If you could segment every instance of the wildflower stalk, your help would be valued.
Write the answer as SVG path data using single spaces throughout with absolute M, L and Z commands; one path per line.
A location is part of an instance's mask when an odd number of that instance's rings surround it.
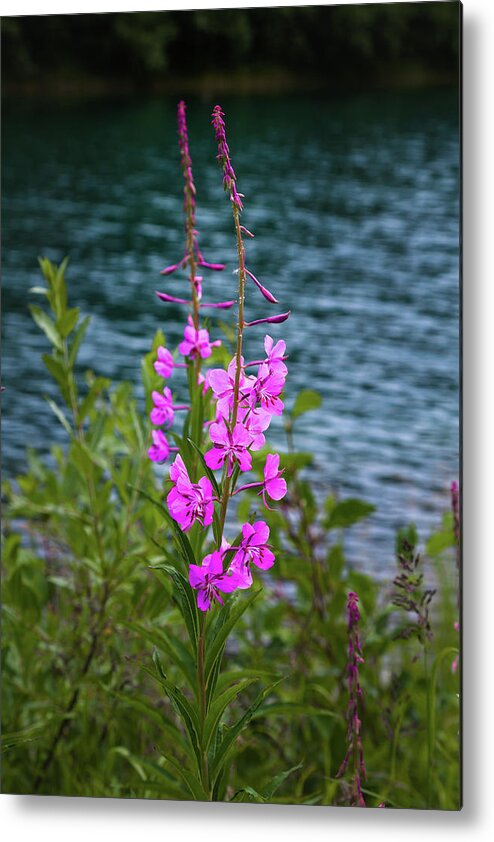
M 236 204 L 232 202 L 233 217 L 236 236 L 239 267 L 238 272 L 239 277 L 238 292 L 238 319 L 237 324 L 236 361 L 231 429 L 233 431 L 237 420 L 238 414 L 243 334 L 246 272 L 245 267 L 245 254 L 240 223 L 240 211 Z M 225 463 L 224 473 L 222 486 L 223 490 L 220 515 L 220 526 L 223 533 L 229 501 L 231 496 L 231 479 L 227 471 L 227 464 Z
M 432 695 L 431 672 L 429 661 L 429 649 L 433 636 L 429 614 L 429 607 L 436 589 L 424 588 L 424 575 L 420 572 L 421 556 L 415 551 L 415 546 L 403 537 L 398 547 L 398 563 L 401 573 L 393 581 L 395 588 L 392 598 L 393 604 L 408 613 L 414 614 L 417 619 L 416 623 L 410 622 L 399 632 L 398 637 L 406 639 L 416 636 L 422 647 L 423 668 L 426 692 L 427 752 L 427 793 L 426 806 L 430 807 L 432 800 L 432 785 L 435 762 L 434 720 L 435 714 Z
M 352 806 L 366 807 L 361 786 L 362 780 L 366 780 L 366 772 L 363 755 L 363 749 L 361 735 L 361 722 L 359 716 L 359 702 L 363 696 L 359 678 L 359 666 L 364 663 L 359 637 L 358 623 L 360 619 L 357 594 L 349 591 L 347 604 L 348 620 L 348 662 L 347 666 L 348 678 L 348 691 L 349 695 L 347 711 L 347 751 L 336 777 L 341 777 L 345 772 L 351 758 L 353 763 Z
M 186 247 L 186 257 L 189 268 L 189 278 L 191 287 L 192 307 L 192 319 L 195 330 L 199 331 L 199 299 L 197 289 L 198 282 L 196 272 L 197 265 L 195 256 L 196 246 L 195 213 L 195 198 L 196 190 L 193 179 L 191 156 L 190 158 L 187 126 L 185 113 L 186 107 L 184 102 L 180 101 L 177 111 L 178 122 L 179 145 L 181 156 L 181 163 L 184 180 L 184 200 Z M 196 383 L 201 367 L 201 356 L 197 354 L 192 363 L 194 374 L 194 383 Z
M 201 360 L 209 358 L 220 340 L 210 341 L 208 330 L 200 327 L 200 307 L 208 306 L 227 308 L 236 302 L 203 303 L 198 266 L 216 270 L 224 267 L 206 262 L 199 251 L 195 226 L 195 197 L 185 123 L 185 104 L 179 104 L 179 131 L 182 167 L 185 181 L 184 197 L 186 248 L 183 260 L 161 271 L 167 275 L 188 263 L 192 292 L 190 301 L 159 292 L 159 299 L 193 307 L 178 350 L 186 359 L 191 404 L 182 437 L 173 433 L 178 452 L 168 474 L 172 485 L 166 497 L 169 521 L 183 563 L 188 571 L 187 579 L 176 566 L 161 565 L 173 579 L 175 598 L 184 619 L 191 645 L 186 665 L 176 650 L 177 661 L 187 678 L 194 702 L 170 681 L 156 654 L 159 679 L 182 721 L 193 753 L 184 748 L 190 762 L 178 767 L 171 756 L 167 758 L 194 798 L 201 800 L 219 799 L 226 793 L 228 767 L 231 756 L 231 732 L 223 734 L 221 719 L 226 709 L 255 678 L 239 677 L 232 686 L 217 685 L 228 635 L 260 591 L 253 593 L 247 601 L 237 598 L 225 606 L 223 595 L 248 589 L 253 585 L 253 569 L 269 570 L 276 560 L 269 543 L 269 525 L 263 521 L 250 518 L 235 541 L 230 544 L 224 534 L 229 501 L 233 495 L 239 474 L 252 469 L 252 451 L 259 450 L 265 442 L 264 433 L 274 415 L 281 415 L 285 406 L 280 398 L 286 378 L 285 343 L 264 336 L 265 359 L 257 360 L 258 374 L 245 376 L 242 352 L 244 327 L 254 324 L 285 321 L 287 313 L 246 323 L 244 315 L 246 281 L 249 277 L 267 301 L 276 304 L 276 299 L 246 267 L 243 235 L 252 236 L 240 223 L 241 202 L 229 156 L 221 110 L 217 105 L 212 116 L 226 188 L 230 195 L 238 256 L 238 311 L 235 354 L 227 369 L 209 368 L 205 376 L 200 375 Z M 247 487 L 260 487 L 264 505 L 270 509 L 266 496 L 279 501 L 287 492 L 277 454 L 267 454 L 263 482 L 247 483 Z M 149 416 L 152 423 L 169 430 L 178 406 L 174 405 L 171 389 L 166 385 L 162 392 L 152 391 L 154 407 Z M 153 368 L 166 381 L 178 366 L 169 350 L 159 345 Z M 153 431 L 154 446 L 147 451 L 153 462 L 165 462 L 172 449 L 161 430 Z M 270 688 L 263 689 L 234 727 L 241 731 Z M 212 447 L 203 452 L 204 408 L 213 415 L 206 422 Z M 206 613 L 216 604 L 222 606 L 217 621 L 209 624 Z M 218 483 L 211 471 L 222 469 L 222 480 Z M 188 537 L 186 533 L 196 524 L 201 526 Z M 201 463 L 206 475 L 197 476 Z M 190 588 L 197 593 L 192 602 Z
M 193 319 L 194 326 L 197 330 L 199 326 L 199 315 L 197 289 L 195 251 L 195 187 L 192 174 L 192 163 L 189 150 L 187 126 L 185 116 L 185 104 L 182 100 L 178 106 L 178 120 L 179 146 L 181 154 L 181 163 L 184 180 L 184 206 L 185 216 L 186 250 L 187 261 L 189 265 L 189 277 L 191 285 L 192 297 Z

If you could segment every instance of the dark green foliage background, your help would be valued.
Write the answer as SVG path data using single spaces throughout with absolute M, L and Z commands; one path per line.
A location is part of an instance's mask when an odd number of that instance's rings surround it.
M 294 81 L 310 80 L 322 87 L 336 89 L 344 85 L 364 87 L 375 84 L 396 85 L 408 78 L 421 83 L 456 82 L 459 52 L 459 2 L 429 2 L 420 3 L 240 9 L 45 16 L 41 17 L 4 18 L 2 22 L 2 57 L 3 83 L 6 89 L 17 82 L 31 83 L 41 88 L 48 79 L 52 83 L 98 78 L 138 87 L 175 86 L 186 78 L 196 79 L 212 74 L 235 75 L 239 73 L 259 74 L 268 80 L 271 74 L 286 74 Z

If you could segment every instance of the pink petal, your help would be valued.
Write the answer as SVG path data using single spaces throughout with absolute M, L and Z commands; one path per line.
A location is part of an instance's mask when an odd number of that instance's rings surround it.
M 211 500 L 213 496 L 213 491 L 212 486 L 210 480 L 206 477 L 202 477 L 198 481 L 197 485 L 202 490 L 204 499 L 207 500 Z
M 229 378 L 227 372 L 222 369 L 210 369 L 207 374 L 208 382 L 217 397 L 231 387 L 231 383 Z
M 246 428 L 241 422 L 237 422 L 233 431 L 232 436 L 232 443 L 235 445 L 245 446 L 246 447 L 250 444 L 252 437 L 248 430 Z
M 241 471 L 249 471 L 252 466 L 252 459 L 251 455 L 248 451 L 244 451 L 238 455 L 238 463 Z
M 205 504 L 203 524 L 205 528 L 212 523 L 213 519 L 214 511 L 214 503 L 210 502 Z
M 203 611 L 207 611 L 210 607 L 211 604 L 209 596 L 205 590 L 199 590 L 197 596 L 197 604 L 199 609 Z
M 204 454 L 204 458 L 207 466 L 213 470 L 216 470 L 222 466 L 224 462 L 226 455 L 226 451 L 218 448 L 213 448 Z
M 227 428 L 225 423 L 218 423 L 214 422 L 216 423 L 211 424 L 210 431 L 210 438 L 213 443 L 218 444 L 225 446 L 229 446 L 230 442 Z
M 245 523 L 242 527 L 242 533 L 244 541 L 247 541 L 254 533 L 254 527 L 249 523 Z
M 208 268 L 215 271 L 221 271 L 225 268 L 224 264 L 210 263 L 206 261 L 202 258 L 198 263 L 199 266 L 206 268 Z
M 275 477 L 277 475 L 279 468 L 279 464 L 280 458 L 279 454 L 268 454 L 266 458 L 264 469 L 264 474 L 265 480 Z
M 192 588 L 197 588 L 203 585 L 206 573 L 201 567 L 197 565 L 191 564 L 189 567 L 189 582 Z
M 273 566 L 275 561 L 275 557 L 271 550 L 267 548 L 263 548 L 259 558 L 254 558 L 253 563 L 258 567 L 263 570 L 267 570 Z
M 187 469 L 180 454 L 177 455 L 175 459 L 170 468 L 169 476 L 171 480 L 175 482 L 180 476 L 188 478 L 188 474 Z
M 182 299 L 156 290 L 155 293 L 159 299 L 169 303 L 176 303 L 188 305 L 192 303 L 188 300 Z
M 203 566 L 208 558 L 208 571 L 210 574 L 219 575 L 223 574 L 223 559 L 221 551 L 214 551 L 210 556 L 206 556 L 203 562 Z
M 286 312 L 275 316 L 264 318 L 258 319 L 248 322 L 244 322 L 244 326 L 252 326 L 263 323 L 281 323 L 285 321 L 290 317 L 291 311 Z
M 270 530 L 268 524 L 262 521 L 260 521 L 253 524 L 254 535 L 251 539 L 249 543 L 254 546 L 260 546 L 267 543 L 269 538 Z
M 164 268 L 164 269 L 160 271 L 160 274 L 165 275 L 167 275 L 173 272 L 178 268 L 179 264 L 174 264 Z
M 234 591 L 239 585 L 240 577 L 235 572 L 229 575 L 225 574 L 220 578 L 215 581 L 215 586 L 219 588 L 223 593 L 230 593 Z
M 276 500 L 280 500 L 286 495 L 287 491 L 287 486 L 286 481 L 282 478 L 275 478 L 267 481 L 266 484 L 266 490 L 271 499 Z

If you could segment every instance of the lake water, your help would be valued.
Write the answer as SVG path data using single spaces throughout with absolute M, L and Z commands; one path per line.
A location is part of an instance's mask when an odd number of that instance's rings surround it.
M 249 266 L 278 297 L 281 309 L 292 308 L 292 318 L 269 333 L 286 339 L 289 355 L 288 406 L 299 388 L 312 387 L 323 393 L 323 408 L 299 419 L 296 446 L 316 453 L 312 475 L 319 491 L 363 497 L 377 505 L 377 512 L 349 536 L 349 556 L 358 564 L 383 575 L 393 563 L 394 529 L 413 519 L 425 539 L 449 505 L 449 484 L 458 477 L 459 423 L 459 174 L 458 105 L 455 91 L 423 91 L 388 94 L 224 99 L 230 145 L 239 188 L 246 195 L 243 223 L 257 234 L 247 245 Z M 64 435 L 42 396 L 55 393 L 40 358 L 46 342 L 28 316 L 29 288 L 39 282 L 38 254 L 57 261 L 70 254 L 68 279 L 71 303 L 94 317 L 81 360 L 100 374 L 139 381 L 141 360 L 157 327 L 163 327 L 172 346 L 180 339 L 183 312 L 154 298 L 155 288 L 181 294 L 177 278 L 160 279 L 159 270 L 181 256 L 183 248 L 182 185 L 176 141 L 175 98 L 35 103 L 6 101 L 3 110 L 3 383 L 3 463 L 6 477 L 22 470 L 27 443 L 44 451 Z M 197 225 L 205 258 L 227 263 L 228 271 L 207 274 L 207 299 L 231 297 L 235 288 L 235 247 L 229 203 L 223 193 L 209 117 L 213 103 L 196 99 L 189 102 L 189 132 L 198 197 Z M 258 357 L 264 330 L 250 330 L 246 356 Z M 264 315 L 263 299 L 253 290 L 248 301 L 248 319 Z M 270 440 L 283 441 L 280 424 Z

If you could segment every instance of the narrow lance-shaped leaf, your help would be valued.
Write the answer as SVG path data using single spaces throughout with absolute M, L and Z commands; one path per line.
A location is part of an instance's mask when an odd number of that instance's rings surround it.
M 226 641 L 230 633 L 242 615 L 260 594 L 262 590 L 258 590 L 250 595 L 249 598 L 240 601 L 234 606 L 229 615 L 218 629 L 213 639 L 207 641 L 205 673 L 205 679 L 207 684 L 217 659 L 221 659 Z
M 238 721 L 232 727 L 228 729 L 218 749 L 211 765 L 210 776 L 211 784 L 214 785 L 218 777 L 225 765 L 229 760 L 232 752 L 234 748 L 234 744 L 238 736 L 251 720 L 253 715 L 259 708 L 265 699 L 274 688 L 284 679 L 281 678 L 261 691 L 253 702 Z

